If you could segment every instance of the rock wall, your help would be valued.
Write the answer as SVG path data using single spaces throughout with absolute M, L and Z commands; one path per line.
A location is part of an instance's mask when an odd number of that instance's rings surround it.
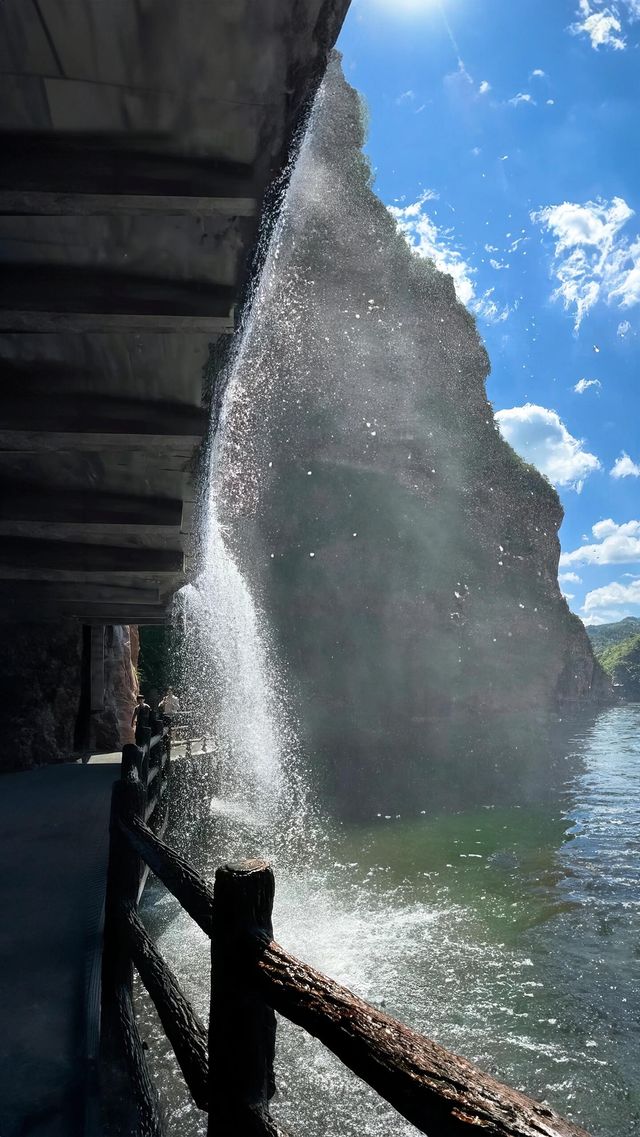
M 24 769 L 45 763 L 62 761 L 73 751 L 76 720 L 79 706 L 82 653 L 82 630 L 75 622 L 69 621 L 55 626 L 43 624 L 4 625 L 0 646 L 0 672 L 2 676 L 2 699 L 0 709 L 1 771 Z
M 26 769 L 45 764 L 67 761 L 87 752 L 116 750 L 132 738 L 130 724 L 136 687 L 137 628 L 109 627 L 105 629 L 104 710 L 90 715 L 88 702 L 87 641 L 81 625 L 72 620 L 57 623 L 4 625 L 4 634 L 0 641 L 0 671 L 2 675 L 2 699 L 0 707 L 0 773 Z
M 91 715 L 91 748 L 100 751 L 118 750 L 127 742 L 135 741 L 131 722 L 137 690 L 136 666 L 139 642 L 137 627 L 109 626 L 105 628 L 105 658 L 104 711 Z
M 246 573 L 253 581 L 274 636 L 274 654 L 284 661 L 304 746 L 322 772 L 331 794 L 344 798 L 356 788 L 365 797 L 408 784 L 407 770 L 434 772 L 453 750 L 499 750 L 516 769 L 531 731 L 524 721 L 548 718 L 607 698 L 609 689 L 580 622 L 570 614 L 557 583 L 561 505 L 551 485 L 520 460 L 500 436 L 484 388 L 490 365 L 472 316 L 456 299 L 452 279 L 411 252 L 388 212 L 372 191 L 360 101 L 334 61 L 319 97 L 253 311 L 236 371 L 236 391 L 227 425 L 226 477 L 227 531 Z

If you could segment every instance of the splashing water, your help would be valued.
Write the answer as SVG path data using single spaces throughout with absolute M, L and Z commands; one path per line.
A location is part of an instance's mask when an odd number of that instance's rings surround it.
M 195 582 L 181 590 L 176 616 L 182 628 L 183 686 L 191 718 L 214 745 L 214 752 L 221 765 L 222 791 L 211 799 L 211 811 L 222 829 L 230 856 L 264 856 L 278 861 L 299 851 L 302 843 L 323 840 L 311 814 L 309 786 L 286 697 L 286 684 L 267 626 L 239 564 L 234 542 L 237 521 L 256 499 L 258 478 L 247 425 L 247 410 L 259 394 L 266 398 L 277 375 L 278 360 L 271 361 L 271 366 L 253 367 L 263 314 L 273 288 L 287 207 L 287 196 L 274 206 L 275 226 L 268 217 L 262 233 L 263 267 L 237 337 L 235 350 L 222 381 L 223 395 L 218 421 L 214 423 L 206 482 L 201 494 L 202 568 Z
M 257 612 L 247 586 L 225 542 L 216 513 L 213 506 L 208 521 L 205 567 L 196 584 L 187 588 L 184 597 L 187 623 L 198 628 L 199 667 L 198 671 L 199 695 L 205 727 L 215 740 L 215 749 L 225 768 L 227 790 L 233 794 L 240 792 L 248 795 L 254 808 L 266 808 L 279 798 L 282 788 L 281 752 L 282 742 L 276 719 L 274 692 L 268 680 L 268 663 Z
M 228 378 L 217 434 L 212 447 L 205 505 L 203 566 L 200 578 L 183 592 L 188 702 L 224 762 L 222 784 L 211 800 L 210 843 L 203 858 L 207 875 L 230 857 L 263 855 L 276 863 L 275 929 L 284 946 L 388 1011 L 534 1095 L 548 1098 L 609 1137 L 637 1130 L 640 1110 L 631 1072 L 640 1044 L 637 1028 L 637 907 L 626 908 L 637 872 L 638 818 L 627 806 L 637 793 L 639 712 L 614 711 L 598 730 L 575 743 L 579 757 L 592 771 L 591 781 L 574 778 L 565 797 L 537 810 L 478 806 L 441 818 L 422 809 L 405 818 L 383 810 L 378 822 L 331 832 L 312 812 L 309 774 L 296 741 L 276 649 L 246 576 L 245 562 L 254 552 L 243 546 L 242 519 L 255 507 L 264 470 L 254 458 L 255 403 L 286 396 L 277 384 L 280 360 L 267 356 L 260 325 L 276 286 L 283 344 L 289 334 L 289 361 L 300 352 L 298 312 L 313 281 L 276 281 L 280 239 L 288 207 L 285 202 Z M 276 1114 L 283 1123 L 312 1137 L 407 1137 L 415 1130 L 347 1072 L 321 1046 L 292 1025 L 279 1029 Z M 208 1010 L 210 953 L 208 941 L 169 896 L 150 889 L 145 913 L 162 950 L 202 1017 Z M 155 1070 L 176 1132 L 193 1137 L 206 1133 L 206 1122 L 184 1096 L 167 1041 L 146 1013 Z M 615 793 L 615 818 L 600 793 L 604 757 L 624 761 L 630 783 Z M 617 849 L 627 843 L 594 924 L 594 882 L 611 849 Z M 587 829 L 582 839 L 564 840 L 568 820 Z M 313 546 L 299 554 L 317 567 Z M 306 462 L 304 477 L 313 483 L 316 471 Z M 594 1045 L 603 1021 L 608 1040 Z M 611 960 L 625 984 L 612 979 Z M 323 192 L 318 170 L 314 192 Z

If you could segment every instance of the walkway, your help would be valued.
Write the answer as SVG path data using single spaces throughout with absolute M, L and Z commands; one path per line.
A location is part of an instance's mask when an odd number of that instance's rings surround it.
M 101 928 L 108 849 L 108 826 L 111 786 L 118 774 L 119 754 L 105 756 L 86 765 L 68 763 L 0 778 L 0 1084 L 0 1137 L 78 1137 L 95 1129 L 96 1102 L 94 1076 L 98 1029 Z

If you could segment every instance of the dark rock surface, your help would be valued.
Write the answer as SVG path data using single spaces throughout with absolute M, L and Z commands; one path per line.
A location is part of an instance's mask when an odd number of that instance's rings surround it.
M 1 770 L 17 770 L 68 759 L 74 748 L 74 735 L 80 700 L 80 682 L 82 655 L 82 629 L 74 620 L 55 625 L 38 623 L 5 626 L 0 642 L 0 672 L 3 677 L 3 706 L 1 718 L 2 744 Z
M 499 435 L 484 387 L 490 364 L 471 314 L 456 300 L 452 279 L 411 253 L 389 213 L 372 191 L 359 98 L 334 62 L 321 94 L 291 187 L 288 205 L 240 360 L 226 462 L 227 526 L 244 569 L 255 584 L 296 695 L 295 712 L 305 748 L 328 774 L 329 789 L 344 798 L 357 786 L 363 796 L 406 782 L 407 771 L 436 770 L 439 755 L 488 752 L 504 754 L 514 770 L 531 740 L 540 748 L 545 731 L 538 723 L 609 698 L 609 683 L 596 662 L 581 622 L 569 612 L 557 582 L 561 504 L 551 484 L 519 459 Z
M 0 638 L 0 672 L 2 676 L 3 701 L 0 722 L 3 743 L 0 760 L 0 773 L 27 769 L 46 764 L 67 761 L 76 753 L 116 750 L 130 739 L 130 724 L 136 680 L 137 630 L 118 626 L 105 629 L 104 666 L 104 707 L 90 714 L 88 707 L 83 711 L 83 628 L 75 621 L 62 621 L 58 624 L 38 623 L 5 626 L 5 635 Z

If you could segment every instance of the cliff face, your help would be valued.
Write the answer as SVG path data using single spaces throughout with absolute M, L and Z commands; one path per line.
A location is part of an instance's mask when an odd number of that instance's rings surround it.
M 25 769 L 45 764 L 68 761 L 75 755 L 92 751 L 114 751 L 133 738 L 130 726 L 136 686 L 137 628 L 105 627 L 103 709 L 90 712 L 89 640 L 77 621 L 62 621 L 57 624 L 39 623 L 4 626 L 5 635 L 0 639 L 0 666 L 3 696 L 0 714 L 0 736 L 3 740 L 0 755 L 0 773 Z
M 0 668 L 2 675 L 2 709 L 0 713 L 0 735 L 3 741 L 0 756 L 0 772 L 23 769 L 68 758 L 74 749 L 74 735 L 79 707 L 82 654 L 82 631 L 76 622 L 67 621 L 53 627 L 49 624 L 5 625 L 0 643 Z
M 371 190 L 359 99 L 332 64 L 292 181 L 288 205 L 245 340 L 228 434 L 226 498 L 230 501 L 227 523 L 245 570 L 255 581 L 298 696 L 296 708 L 306 749 L 319 757 L 333 787 L 351 784 L 361 770 L 363 788 L 373 769 L 389 785 L 402 765 L 422 769 L 470 730 L 495 739 L 502 729 L 508 751 L 514 735 L 499 724 L 552 714 L 607 696 L 607 684 L 580 623 L 570 614 L 557 584 L 561 506 L 552 486 L 519 459 L 499 435 L 484 387 L 490 365 L 471 314 L 456 300 L 452 280 L 410 252 L 388 212 Z M 238 492 L 237 464 L 243 464 L 243 497 Z M 252 490 L 247 496 L 247 465 L 253 473 Z M 247 439 L 253 439 L 253 455 L 246 456 Z

